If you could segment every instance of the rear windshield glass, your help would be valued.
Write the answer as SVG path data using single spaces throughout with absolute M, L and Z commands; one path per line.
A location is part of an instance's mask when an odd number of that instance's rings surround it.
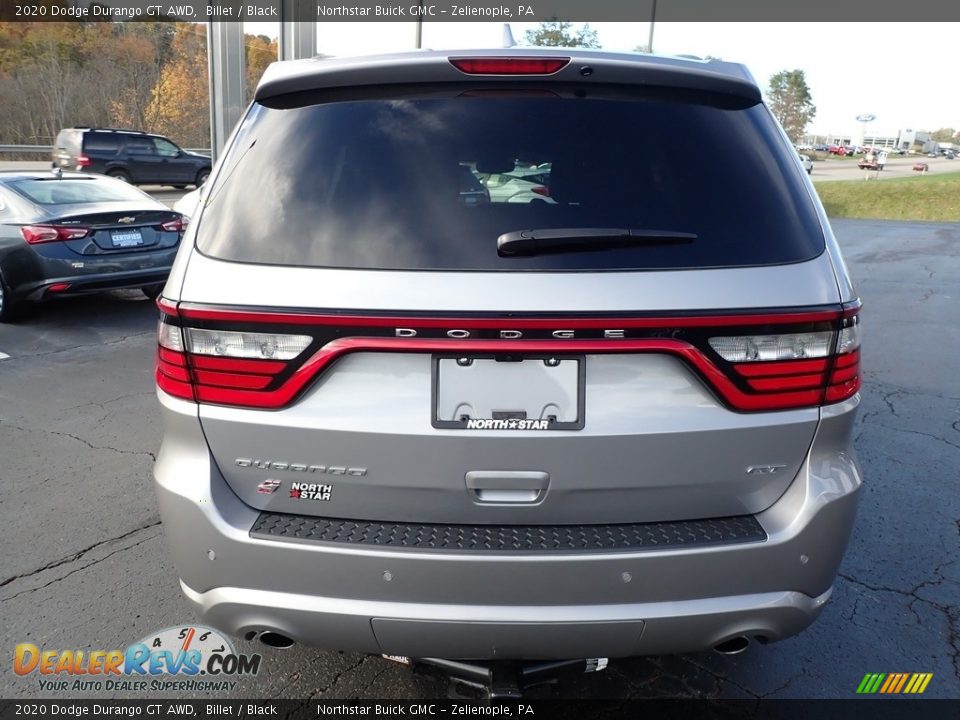
M 115 180 L 79 179 L 25 179 L 9 183 L 16 191 L 33 202 L 42 205 L 75 204 L 122 201 L 145 201 L 144 195 L 134 188 Z
M 399 93 L 395 97 L 254 105 L 238 133 L 211 190 L 198 230 L 199 251 L 220 259 L 261 264 L 378 269 L 495 270 L 554 271 L 725 267 L 788 263 L 812 258 L 824 250 L 822 233 L 795 159 L 763 106 L 662 93 L 631 96 L 583 91 Z M 496 248 L 499 235 L 527 230 L 592 228 L 687 234 L 690 241 L 592 249 L 588 240 L 542 254 L 501 256 Z

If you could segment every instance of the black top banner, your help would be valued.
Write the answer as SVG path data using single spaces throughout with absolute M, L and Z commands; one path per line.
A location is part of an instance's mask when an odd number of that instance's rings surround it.
M 960 700 L 853 699 L 841 700 L 597 700 L 492 699 L 473 701 L 439 699 L 325 700 L 220 700 L 212 698 L 201 700 L 120 700 L 66 699 L 0 700 L 0 720 L 25 717 L 35 720 L 46 718 L 220 718 L 240 719 L 274 717 L 290 720 L 334 718 L 513 718 L 547 720 L 633 720 L 666 718 L 688 720 L 738 719 L 764 720 L 849 720 L 854 717 L 874 720 L 946 720 L 960 717 Z
M 242 0 L 4 0 L 0 5 L 0 20 L 25 22 L 202 21 L 294 21 L 309 22 L 378 21 L 471 22 L 486 21 L 509 22 L 540 22 L 555 19 L 578 22 L 637 21 L 677 22 L 688 21 L 726 22 L 776 21 L 888 22 L 960 21 L 960 3 L 943 0 L 913 0 L 907 3 L 896 0 L 804 0 L 800 3 L 780 0 L 579 0 L 383 0 L 376 2 L 361 0 Z M 289 8 L 287 16 L 282 13 L 283 4 Z

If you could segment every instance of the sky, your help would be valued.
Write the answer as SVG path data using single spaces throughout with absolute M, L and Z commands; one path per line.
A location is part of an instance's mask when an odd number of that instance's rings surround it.
M 712 56 L 746 65 L 764 91 L 772 75 L 782 70 L 803 69 L 817 112 L 807 131 L 857 136 L 862 128 L 856 117 L 867 112 L 877 117 L 868 127 L 867 135 L 892 135 L 905 128 L 933 131 L 944 126 L 960 129 L 960 94 L 956 81 L 960 40 L 960 23 L 659 23 L 655 24 L 653 46 L 656 54 Z M 414 48 L 416 24 L 403 22 L 318 23 L 317 52 L 335 55 L 369 54 Z M 501 47 L 503 23 L 427 22 L 423 29 L 423 46 L 435 49 Z M 650 24 L 643 22 L 591 23 L 604 50 L 631 51 L 648 41 Z M 245 32 L 277 37 L 278 23 L 246 23 Z M 522 44 L 525 30 L 537 27 L 535 23 L 511 23 L 511 28 L 517 43 Z

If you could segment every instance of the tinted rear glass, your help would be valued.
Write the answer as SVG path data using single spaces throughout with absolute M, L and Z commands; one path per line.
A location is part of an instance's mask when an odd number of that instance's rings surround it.
M 103 202 L 134 201 L 143 202 L 147 200 L 140 191 L 119 181 L 111 180 L 81 179 L 48 179 L 41 180 L 28 179 L 10 182 L 10 186 L 19 193 L 35 203 L 42 205 L 79 204 Z
M 628 96 L 582 92 L 405 93 L 392 97 L 269 107 L 253 105 L 216 179 L 198 229 L 199 251 L 221 259 L 262 264 L 380 269 L 517 270 L 663 269 L 761 265 L 794 262 L 817 256 L 824 248 L 821 230 L 795 160 L 763 106 L 662 93 Z M 499 257 L 496 240 L 502 233 L 549 228 L 623 228 L 696 234 L 694 242 L 516 257 Z

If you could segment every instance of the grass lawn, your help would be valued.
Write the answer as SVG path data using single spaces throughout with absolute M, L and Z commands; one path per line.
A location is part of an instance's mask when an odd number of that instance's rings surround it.
M 946 221 L 960 222 L 960 172 L 946 174 L 926 175 L 894 180 L 866 181 L 831 181 L 815 183 L 815 187 L 827 212 L 830 217 L 897 220 Z

